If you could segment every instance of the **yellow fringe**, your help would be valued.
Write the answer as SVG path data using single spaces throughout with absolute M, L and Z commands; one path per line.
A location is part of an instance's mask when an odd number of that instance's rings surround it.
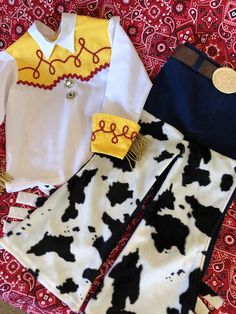
M 1 194 L 4 190 L 5 188 L 5 183 L 7 182 L 11 182 L 13 179 L 6 171 L 1 168 L 0 169 L 0 192 Z
M 131 161 L 138 162 L 139 162 L 145 150 L 145 149 L 149 142 L 149 140 L 140 134 L 138 134 L 131 146 L 126 156 L 127 159 L 132 170 L 133 168 Z

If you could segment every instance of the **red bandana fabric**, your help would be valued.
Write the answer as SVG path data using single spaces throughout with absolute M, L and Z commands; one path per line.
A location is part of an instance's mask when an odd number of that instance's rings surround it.
M 236 313 L 236 245 L 236 201 L 234 201 L 228 209 L 225 217 L 219 234 L 216 242 L 209 266 L 204 276 L 203 281 L 213 290 L 225 301 L 221 311 L 217 312 L 215 309 L 214 313 L 225 314 L 223 313 L 232 314 Z
M 225 66 L 236 68 L 236 2 L 232 0 L 127 0 L 120 1 L 108 0 L 91 0 L 87 1 L 65 0 L 0 0 L 0 50 L 3 50 L 20 37 L 35 20 L 40 20 L 55 30 L 57 30 L 62 12 L 72 12 L 81 15 L 87 15 L 106 18 L 116 15 L 120 15 L 122 25 L 131 39 L 151 78 L 156 76 L 172 52 L 178 44 L 188 42 L 193 44 L 219 63 Z M 72 314 L 71 310 L 48 291 L 12 256 L 4 250 L 0 250 L 0 298 L 5 301 L 29 313 L 52 314 Z M 219 310 L 208 304 L 209 310 L 215 314 L 234 314 L 236 309 L 236 200 L 229 208 L 216 243 L 210 264 L 203 279 L 225 302 Z M 0 232 L 8 214 L 10 206 L 21 206 L 16 201 L 17 193 L 5 194 L 0 195 L 0 204 L 1 208 L 0 215 Z M 5 129 L 3 124 L 0 128 L 0 156 L 1 164 L 5 166 Z M 119 250 L 123 245 L 121 240 L 120 247 L 114 250 L 114 257 L 111 253 L 110 260 L 103 265 L 104 275 Z M 42 191 L 32 190 L 42 196 Z M 123 236 L 128 239 L 128 235 Z

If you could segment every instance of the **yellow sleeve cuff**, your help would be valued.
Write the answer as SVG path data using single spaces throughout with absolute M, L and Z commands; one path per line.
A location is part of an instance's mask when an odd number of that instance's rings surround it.
M 139 133 L 140 127 L 138 124 L 130 120 L 109 114 L 101 113 L 94 113 L 92 120 L 92 127 L 91 150 L 93 152 L 100 153 L 123 159 L 126 155 L 129 150 L 131 145 Z

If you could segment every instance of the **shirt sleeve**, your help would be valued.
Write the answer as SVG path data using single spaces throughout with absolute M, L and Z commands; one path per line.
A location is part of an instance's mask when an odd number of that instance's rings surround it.
M 11 86 L 15 82 L 16 78 L 16 68 L 15 61 L 12 56 L 5 51 L 1 51 L 3 52 L 0 52 L 0 82 L 1 80 L 0 89 L 0 125 L 4 120 L 6 110 L 6 106 Z
M 103 112 L 94 114 L 93 119 L 93 132 L 91 144 L 91 150 L 95 152 L 107 154 L 123 159 L 127 153 L 131 145 L 138 134 L 140 128 L 137 123 L 152 85 L 143 64 L 138 55 L 131 41 L 121 26 L 119 17 L 113 17 L 109 22 L 109 33 L 112 51 L 106 89 L 103 106 Z

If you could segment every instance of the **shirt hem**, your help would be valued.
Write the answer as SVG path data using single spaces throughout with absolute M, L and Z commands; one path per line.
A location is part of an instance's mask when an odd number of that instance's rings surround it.
M 73 175 L 70 176 L 61 178 L 62 179 L 55 178 L 57 179 L 52 179 L 46 180 L 48 179 L 37 181 L 38 182 L 31 181 L 24 183 L 14 184 L 14 179 L 13 182 L 8 182 L 4 185 L 6 186 L 6 191 L 9 193 L 13 192 L 17 192 L 30 188 L 39 187 L 45 185 L 61 185 L 67 182 Z

